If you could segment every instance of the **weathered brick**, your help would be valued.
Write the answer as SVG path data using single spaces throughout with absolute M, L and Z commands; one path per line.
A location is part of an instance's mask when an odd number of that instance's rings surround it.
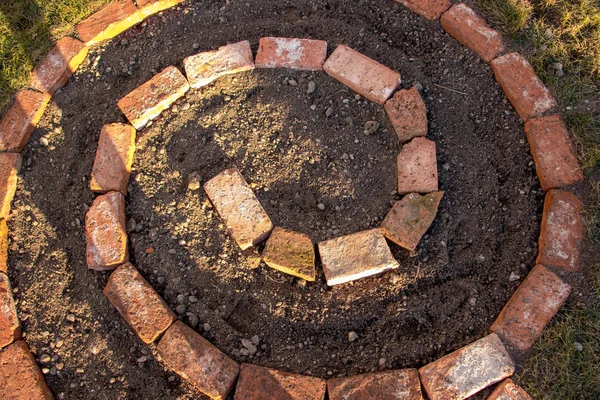
M 183 2 L 185 0 L 136 0 L 136 4 L 144 16 L 149 16 L 173 7 Z
M 135 143 L 136 131 L 134 127 L 128 124 L 113 123 L 102 127 L 91 176 L 90 187 L 92 191 L 99 192 L 118 191 L 126 195 L 135 149 Z
M 77 32 L 80 38 L 89 46 L 114 37 L 140 22 L 144 19 L 144 15 L 135 5 L 132 0 L 120 0 L 107 5 L 86 19 L 76 25 Z
M 427 135 L 428 128 L 427 113 L 426 107 L 417 88 L 413 87 L 410 89 L 405 89 L 397 91 L 392 98 L 385 103 L 384 108 L 400 142 L 403 143 L 411 140 L 416 137 L 423 137 Z
M 497 334 L 493 333 L 451 353 L 419 369 L 420 378 L 427 394 L 431 400 L 464 399 L 497 382 L 512 375 L 514 371 L 514 364 Z
M 48 93 L 41 93 L 33 90 L 23 89 L 17 93 L 15 101 L 6 113 L 0 124 L 0 151 L 19 152 L 24 148 L 42 116 L 51 97 Z
M 533 68 L 525 58 L 520 53 L 510 53 L 492 60 L 491 65 L 496 78 L 519 115 L 524 120 L 534 117 L 546 111 L 550 110 L 556 106 L 556 102 L 548 89 L 537 76 Z
M 86 215 L 86 255 L 88 267 L 95 270 L 111 270 L 128 260 L 125 208 L 125 198 L 120 192 L 110 192 L 96 198 Z
M 323 66 L 324 71 L 356 92 L 370 100 L 383 105 L 398 87 L 400 84 L 400 74 L 347 46 L 340 44 L 327 60 Z
M 443 14 L 440 21 L 443 28 L 451 35 L 464 45 L 477 53 L 484 61 L 489 62 L 505 50 L 502 37 L 499 33 L 488 26 L 484 19 L 479 16 L 468 6 L 464 3 L 460 3 L 455 5 Z
M 186 58 L 183 62 L 187 77 L 192 88 L 199 88 L 207 85 L 223 75 L 232 74 L 254 69 L 255 67 L 252 51 L 248 40 L 235 43 L 223 46 L 217 50 L 200 53 Z
M 580 248 L 584 235 L 584 228 L 582 218 L 583 206 L 580 200 L 574 195 L 568 192 L 559 190 L 549 190 L 546 195 L 541 225 L 537 262 L 545 266 L 562 268 L 569 271 L 576 271 L 580 269 Z
M 30 80 L 30 86 L 39 91 L 48 93 L 52 95 L 60 88 L 65 85 L 71 76 L 77 69 L 84 60 L 88 52 L 88 48 L 81 41 L 67 36 L 60 39 L 36 68 L 34 71 Z
M 169 307 L 131 263 L 127 262 L 119 267 L 112 273 L 103 293 L 140 338 L 146 343 L 152 343 L 172 324 L 176 317 Z
M 288 68 L 300 70 L 310 70 L 314 71 L 323 69 L 323 65 L 326 59 L 327 47 L 327 42 L 322 40 L 317 40 L 292 38 L 268 37 L 264 37 L 260 39 L 255 62 L 257 68 Z
M 158 74 L 119 100 L 117 104 L 130 122 L 136 129 L 141 130 L 148 122 L 161 114 L 161 112 L 167 109 L 178 99 L 184 96 L 190 87 L 186 79 L 176 67 L 172 66 L 166 68 Z
M 383 221 L 381 226 L 384 236 L 398 245 L 411 251 L 415 249 L 422 237 L 430 227 L 435 218 L 439 204 L 444 192 L 435 192 L 421 196 L 413 192 L 396 202 Z
M 420 193 L 426 193 L 433 192 L 438 190 L 438 177 L 436 153 L 436 147 L 435 142 L 419 137 L 404 145 L 397 159 L 398 173 L 398 193 L 402 194 L 406 194 L 415 192 Z
M 266 264 L 273 268 L 288 274 L 310 281 L 314 281 L 316 273 L 315 266 L 315 255 L 313 243 L 309 236 L 301 233 L 279 227 L 275 227 L 266 243 L 262 256 Z
M 518 386 L 509 378 L 507 378 L 499 384 L 487 399 L 488 400 L 531 400 L 531 396 L 525 392 L 525 390 Z
M 498 333 L 502 338 L 516 348 L 522 351 L 528 351 L 541 335 L 545 327 L 567 299 L 571 290 L 570 286 L 566 284 L 557 276 L 541 265 L 536 265 L 517 289 L 492 326 L 491 331 Z
M 352 376 L 353 377 L 331 379 L 327 381 L 327 387 L 330 400 L 365 400 L 369 399 L 386 400 L 423 400 L 418 372 L 416 369 L 404 369 L 402 370 L 395 370 Z
M 38 367 L 32 354 L 31 354 L 27 345 L 24 341 L 18 341 L 3 349 L 0 353 L 0 398 L 10 400 L 52 400 L 53 397 L 45 382 L 42 374 Z
M 530 147 L 531 153 L 534 159 L 537 173 L 543 190 L 547 190 L 569 185 L 582 180 L 583 174 L 572 148 L 571 143 L 567 129 L 559 115 L 553 115 L 549 116 L 529 119 L 525 124 L 525 129 Z
M 235 400 L 324 400 L 326 389 L 326 381 L 322 379 L 279 371 L 262 367 L 255 365 L 241 364 L 239 379 L 236 387 Z
M 5 219 L 0 219 L 0 272 L 7 273 L 8 269 L 8 227 Z
M 414 12 L 415 12 L 431 20 L 439 18 L 445 10 L 446 11 L 451 5 L 450 0 L 395 0 L 397 1 Z
M 17 175 L 21 167 L 22 156 L 17 153 L 2 153 L 0 156 L 0 199 L 1 203 L 0 214 L 0 218 L 6 219 L 9 217 L 12 200 L 16 191 L 17 183 Z
M 242 250 L 250 248 L 266 239 L 273 228 L 271 220 L 240 172 L 233 168 L 222 172 L 204 184 L 204 189 L 219 214 L 224 221 L 229 232 Z
M 15 305 L 12 294 L 11 286 L 7 276 L 3 273 L 0 273 L 0 349 L 10 344 L 21 337 L 21 329 Z
M 215 400 L 224 400 L 233 387 L 239 371 L 239 366 L 204 338 L 180 321 L 176 321 L 165 333 L 158 344 L 157 349 L 164 362 L 174 371 L 192 384 L 204 394 Z
M 330 286 L 347 282 L 374 275 L 392 269 L 398 268 L 399 264 L 393 257 L 390 250 L 380 229 L 372 229 L 324 241 L 319 243 L 319 251 L 327 283 Z

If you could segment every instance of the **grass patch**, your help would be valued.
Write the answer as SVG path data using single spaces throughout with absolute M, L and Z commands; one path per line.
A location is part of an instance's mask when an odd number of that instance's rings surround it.
M 496 26 L 502 27 L 504 33 L 512 37 L 518 32 L 526 26 L 533 12 L 533 8 L 528 0 L 481 0 L 477 2 L 486 15 L 487 21 Z

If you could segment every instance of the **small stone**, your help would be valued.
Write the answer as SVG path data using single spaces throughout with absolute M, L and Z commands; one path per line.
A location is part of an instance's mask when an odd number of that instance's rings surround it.
M 68 322 L 73 323 L 75 322 L 75 315 L 73 314 L 67 314 L 66 319 Z
M 185 313 L 186 309 L 186 306 L 183 304 L 181 304 L 177 306 L 175 310 L 177 314 L 181 315 Z
M 316 88 L 316 83 L 313 81 L 309 81 L 307 87 L 307 93 L 310 94 L 314 92 L 315 92 Z
M 516 272 L 512 271 L 509 277 L 509 282 L 511 282 L 518 281 L 521 277 Z
M 241 342 L 242 344 L 251 356 L 257 352 L 257 348 L 255 344 L 250 340 L 246 339 L 242 339 Z
M 208 323 L 204 323 L 203 325 L 203 329 L 206 333 L 207 332 L 211 330 L 211 325 Z
M 318 203 L 317 206 L 319 209 L 320 210 L 325 210 L 326 207 L 325 206 L 323 203 Z
M 328 117 L 329 117 L 333 114 L 333 110 L 334 111 L 332 107 L 328 107 L 325 112 L 325 116 Z
M 583 345 L 581 343 L 577 342 L 575 342 L 574 345 L 578 352 L 579 350 L 579 352 L 583 351 Z
M 379 122 L 375 121 L 368 121 L 364 124 L 364 128 L 363 133 L 366 135 L 370 135 L 376 132 L 379 128 Z
M 254 344 L 254 345 L 258 346 L 260 343 L 260 339 L 258 335 L 254 335 L 251 339 Z
M 352 331 L 348 333 L 348 339 L 351 343 L 352 342 L 358 339 L 359 337 L 357 333 L 353 331 Z
M 191 295 L 188 299 L 190 303 L 196 303 L 198 302 L 198 298 L 197 297 L 192 295 L 192 297 Z
M 298 84 L 296 80 L 292 78 L 291 77 L 288 81 L 288 84 L 291 86 L 297 86 Z
M 48 354 L 45 353 L 41 355 L 39 359 L 41 363 L 47 364 L 48 363 L 51 361 L 51 356 Z

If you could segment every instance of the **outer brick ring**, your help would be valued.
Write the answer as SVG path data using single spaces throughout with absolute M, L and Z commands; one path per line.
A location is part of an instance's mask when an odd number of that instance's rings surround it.
M 492 333 L 419 369 L 396 370 L 345 378 L 325 380 L 281 372 L 247 364 L 239 366 L 193 330 L 178 320 L 159 296 L 127 260 L 124 203 L 128 173 L 92 180 L 92 190 L 103 191 L 108 184 L 110 193 L 97 198 L 93 203 L 103 210 L 103 220 L 98 229 L 112 227 L 109 242 L 120 244 L 110 254 L 110 262 L 98 261 L 98 254 L 88 254 L 88 264 L 114 270 L 103 292 L 145 343 L 158 342 L 157 350 L 167 365 L 213 399 L 225 399 L 237 380 L 236 399 L 323 399 L 327 390 L 330 400 L 373 398 L 385 399 L 392 391 L 403 395 L 393 398 L 422 399 L 421 384 L 430 399 L 463 399 L 504 379 L 488 399 L 530 399 L 529 395 L 507 378 L 515 371 L 511 355 L 529 350 L 569 295 L 571 288 L 557 275 L 580 270 L 579 247 L 583 237 L 582 203 L 574 194 L 561 189 L 583 179 L 568 133 L 555 109 L 556 102 L 522 55 L 506 52 L 502 38 L 465 4 L 451 5 L 449 0 L 398 0 L 413 11 L 429 19 L 441 18 L 442 28 L 490 63 L 497 79 L 525 124 L 525 129 L 542 188 L 547 192 L 542 222 L 537 263 L 506 305 L 490 329 Z M 155 13 L 177 5 L 184 0 L 122 0 L 107 6 L 77 25 L 78 34 L 86 43 L 67 37 L 60 40 L 33 73 L 29 89 L 21 90 L 0 124 L 0 150 L 10 152 L 0 154 L 0 197 L 2 201 L 0 228 L 0 345 L 0 398 L 51 399 L 51 394 L 26 344 L 23 340 L 6 272 L 7 230 L 5 222 L 16 187 L 16 174 L 20 167 L 20 152 L 26 144 L 53 93 L 65 84 L 87 54 L 88 46 L 113 37 Z M 335 63 L 353 54 L 351 49 L 340 45 L 329 59 L 298 56 L 290 46 L 285 62 L 267 57 L 272 40 L 262 38 L 263 58 L 257 55 L 256 66 L 316 69 L 325 62 L 325 71 L 372 101 L 384 104 L 397 88 L 400 75 L 379 64 L 384 83 L 371 80 L 358 80 Z M 139 119 L 124 105 L 119 105 L 136 128 L 145 117 L 146 122 L 186 92 L 191 87 L 179 71 L 168 69 L 165 74 L 179 82 L 176 91 L 167 90 L 156 109 Z M 125 166 L 131 163 L 135 130 L 127 125 L 114 127 L 120 131 L 117 151 L 104 157 L 121 157 Z M 188 72 L 189 84 L 202 86 L 202 76 L 192 79 Z M 242 57 L 236 71 L 250 68 Z M 385 107 L 394 125 L 394 115 Z M 103 139 L 112 139 L 109 131 Z

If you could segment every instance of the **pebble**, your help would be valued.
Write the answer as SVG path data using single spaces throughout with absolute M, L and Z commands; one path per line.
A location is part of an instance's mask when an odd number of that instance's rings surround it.
M 200 182 L 198 173 L 194 172 L 188 176 L 188 189 L 191 191 L 195 191 L 199 189 L 200 187 Z
M 575 342 L 574 345 L 577 350 L 581 352 L 582 350 L 583 352 L 583 345 L 580 343 L 579 342 Z
M 364 128 L 363 133 L 366 135 L 370 135 L 374 133 L 378 130 L 380 125 L 379 124 L 377 121 L 368 121 L 364 124 Z
M 296 80 L 291 78 L 291 79 L 288 80 L 288 84 L 292 86 L 297 86 L 298 84 Z
M 317 207 L 321 210 L 325 210 L 325 205 L 322 203 L 318 203 Z
M 442 166 L 443 169 L 447 171 L 450 169 L 450 164 L 448 163 L 444 163 Z
M 45 353 L 41 355 L 39 359 L 40 362 L 46 364 L 44 363 L 49 363 L 51 360 L 51 356 L 48 354 Z
M 510 275 L 509 278 L 509 282 L 513 282 L 518 280 L 520 279 L 520 275 L 519 275 L 513 271 Z
M 75 318 L 74 314 L 69 314 L 66 316 L 66 320 L 71 323 L 74 323 L 75 322 Z
M 359 337 L 357 333 L 353 331 L 350 331 L 348 334 L 348 339 L 351 343 L 352 342 L 358 339 L 358 337 Z
M 325 115 L 326 117 L 330 117 L 333 113 L 333 109 L 332 107 L 328 107 L 326 111 L 325 110 Z
M 179 294 L 176 299 L 178 304 L 183 304 L 185 301 L 185 295 L 181 294 Z
M 178 313 L 176 314 L 180 314 L 180 315 L 184 313 L 186 309 L 186 306 L 182 304 L 181 304 L 177 306 L 175 310 Z
M 47 138 L 43 137 L 40 138 L 40 143 L 44 146 L 48 146 L 49 144 L 49 142 Z
M 307 88 L 307 92 L 308 94 L 313 93 L 316 89 L 316 83 L 313 81 L 309 81 L 308 84 Z
M 247 351 L 249 355 L 252 355 L 256 353 L 257 352 L 257 348 L 251 340 L 246 339 L 242 339 L 241 342 L 244 347 Z
M 211 325 L 208 323 L 204 323 L 203 325 L 203 329 L 206 333 L 207 332 L 211 330 Z
M 260 339 L 258 335 L 254 335 L 251 339 L 251 340 L 257 347 L 260 343 Z
M 198 301 L 197 297 L 193 296 L 190 296 L 189 299 L 188 299 L 190 303 L 197 303 Z

